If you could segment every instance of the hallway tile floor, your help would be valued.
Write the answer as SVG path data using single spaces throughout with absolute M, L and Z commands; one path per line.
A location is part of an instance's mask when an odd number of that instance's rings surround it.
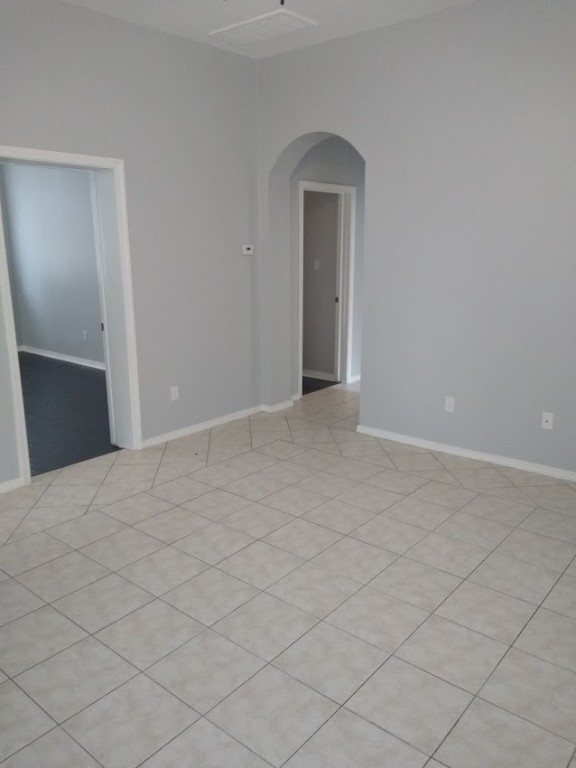
M 339 386 L 305 396 L 289 411 L 254 416 L 139 452 L 118 452 L 34 478 L 33 486 L 0 496 L 0 761 L 5 768 L 424 768 L 576 768 L 576 485 L 357 434 L 358 388 Z

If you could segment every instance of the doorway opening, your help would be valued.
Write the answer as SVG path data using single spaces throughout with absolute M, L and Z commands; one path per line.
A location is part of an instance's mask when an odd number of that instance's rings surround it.
M 10 386 L 7 393 L 14 416 L 15 436 L 19 475 L 16 485 L 27 485 L 32 476 L 124 448 L 138 449 L 142 445 L 133 305 L 125 199 L 123 161 L 15 148 L 0 147 L 0 296 L 5 339 L 0 339 L 0 364 L 6 358 Z
M 301 394 L 307 394 L 349 380 L 351 367 L 353 283 L 354 267 L 356 211 L 356 187 L 305 181 L 300 181 L 299 227 L 300 233 L 299 284 L 299 354 Z

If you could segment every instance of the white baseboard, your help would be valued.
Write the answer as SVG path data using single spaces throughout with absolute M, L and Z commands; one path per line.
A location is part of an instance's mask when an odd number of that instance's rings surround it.
M 0 483 L 0 494 L 10 492 L 30 485 L 31 480 L 29 479 L 17 478 L 12 480 L 6 481 Z
M 309 370 L 303 370 L 302 374 L 304 377 L 322 380 L 329 381 L 338 381 L 337 375 L 333 373 L 327 373 Z
M 96 369 L 105 370 L 105 364 L 98 361 L 94 361 L 69 355 L 65 354 L 41 349 L 24 345 L 18 346 L 18 351 L 29 353 L 58 360 Z
M 576 481 L 576 471 L 572 471 L 512 458 L 482 452 L 435 442 L 415 437 L 390 432 L 360 425 L 357 428 L 357 432 L 374 437 L 405 444 L 412 445 L 430 450 L 477 460 L 506 467 L 567 480 L 572 482 Z
M 273 413 L 293 407 L 293 400 L 290 400 L 273 405 L 261 405 L 259 410 L 268 413 Z
M 357 383 L 361 381 L 361 375 L 357 375 L 349 377 L 346 383 L 350 384 Z
M 303 395 L 301 394 L 296 394 L 292 395 L 292 401 L 295 402 L 301 399 L 302 399 Z
M 152 447 L 159 444 L 181 438 L 234 421 L 262 412 L 273 413 L 293 406 L 291 400 L 271 406 L 262 405 L 246 409 L 181 429 L 168 433 L 144 440 L 142 446 L 144 448 Z

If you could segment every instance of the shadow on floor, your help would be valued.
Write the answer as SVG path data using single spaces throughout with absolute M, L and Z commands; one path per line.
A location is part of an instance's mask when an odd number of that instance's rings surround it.
M 302 395 L 308 394 L 334 386 L 340 383 L 336 381 L 329 381 L 305 377 L 303 377 L 302 382 Z
M 19 358 L 24 400 L 27 433 L 32 475 L 39 474 L 119 450 L 110 441 L 109 421 L 105 371 L 64 362 L 29 353 L 19 353 Z

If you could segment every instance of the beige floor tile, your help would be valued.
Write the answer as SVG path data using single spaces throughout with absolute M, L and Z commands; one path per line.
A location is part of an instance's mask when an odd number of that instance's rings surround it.
M 310 563 L 306 563 L 286 576 L 268 589 L 271 594 L 319 618 L 323 618 L 358 590 L 359 584 L 345 577 L 326 570 Z
M 543 607 L 576 620 L 576 577 L 565 576 L 560 579 L 544 602 Z
M 78 552 L 72 552 L 20 575 L 18 580 L 36 594 L 48 602 L 54 601 L 109 574 L 108 568 L 104 567 Z
M 297 483 L 295 487 L 307 491 L 311 493 L 320 495 L 326 498 L 334 498 L 348 491 L 352 490 L 356 487 L 357 483 L 346 478 L 335 476 L 327 472 L 323 471 L 309 477 Z
M 254 541 L 252 537 L 228 527 L 217 523 L 212 523 L 193 534 L 177 542 L 175 547 L 207 563 L 214 565 L 242 549 Z
M 520 525 L 531 513 L 534 507 L 529 505 L 529 499 L 525 499 L 527 503 L 519 503 L 513 500 L 500 498 L 486 494 L 482 494 L 478 496 L 464 508 L 464 512 L 483 518 L 511 526 L 515 526 Z
M 520 487 L 550 485 L 563 485 L 564 481 L 560 479 L 544 475 L 511 468 L 502 467 L 499 471 L 503 474 L 515 484 Z
M 502 474 L 497 469 L 489 468 L 477 468 L 473 469 L 452 469 L 451 472 L 456 479 L 466 488 L 475 489 L 506 487 L 512 486 L 512 483 Z
M 75 519 L 85 514 L 87 507 L 83 506 L 74 506 L 70 507 L 57 507 L 51 508 L 35 507 L 28 512 L 16 530 L 19 535 L 36 533 L 47 530 L 61 523 Z
M 224 521 L 224 524 L 243 532 L 255 538 L 261 538 L 275 531 L 295 519 L 290 515 L 260 504 L 251 504 L 242 509 L 227 516 Z
M 389 552 L 352 538 L 343 538 L 314 558 L 311 563 L 342 575 L 361 584 L 365 584 L 393 562 L 397 556 Z
M 46 486 L 29 486 L 6 493 L 0 494 L 0 511 L 16 508 L 29 509 L 33 507 L 39 500 L 46 490 Z
M 167 602 L 205 625 L 210 626 L 259 593 L 257 589 L 215 568 L 211 568 L 188 581 L 164 595 L 163 599 Z
M 265 501 L 266 505 L 294 516 L 300 516 L 326 502 L 326 497 L 316 493 L 313 493 L 294 486 L 284 489 L 266 498 Z
M 403 496 L 366 484 L 360 484 L 353 488 L 340 494 L 337 498 L 340 501 L 374 513 L 378 513 L 383 512 L 401 500 Z
M 99 487 L 99 484 L 87 484 L 85 485 L 53 485 L 47 488 L 41 498 L 41 507 L 85 506 L 89 505 L 92 501 Z
M 347 704 L 347 708 L 384 729 L 428 755 L 434 752 L 462 714 L 472 699 L 471 695 L 442 680 L 399 659 L 392 657 L 366 682 Z
M 456 589 L 461 582 L 460 578 L 423 564 L 401 557 L 370 582 L 369 586 L 406 602 L 425 611 L 433 611 Z
M 114 464 L 115 467 L 135 465 L 145 465 L 152 464 L 157 466 L 162 458 L 167 444 L 161 444 L 156 446 L 151 447 L 140 450 L 124 450 L 119 452 Z
M 16 679 L 17 684 L 56 721 L 61 723 L 134 676 L 138 672 L 135 668 L 94 638 L 89 637 L 52 657 L 20 675 Z
M 409 473 L 391 469 L 384 469 L 364 482 L 368 484 L 399 494 L 403 496 L 412 493 L 427 483 L 427 478 L 415 475 Z
M 136 561 L 162 548 L 163 543 L 134 528 L 130 528 L 100 540 L 89 545 L 81 550 L 83 554 L 110 569 L 115 571 Z
M 375 513 L 360 508 L 340 501 L 337 499 L 332 499 L 322 504 L 304 515 L 304 519 L 308 521 L 325 527 L 342 534 L 348 534 L 375 516 Z
M 152 484 L 157 472 L 157 464 L 137 465 L 126 465 L 118 466 L 115 464 L 109 471 L 104 481 L 104 486 L 120 483 L 148 483 Z
M 316 473 L 316 470 L 302 465 L 293 463 L 289 461 L 281 461 L 276 464 L 269 467 L 257 473 L 257 477 L 275 480 L 282 483 L 286 486 L 291 485 L 304 479 Z
M 394 465 L 399 471 L 414 472 L 421 470 L 433 470 L 435 469 L 442 470 L 443 466 L 431 452 L 421 452 L 419 453 L 397 453 L 391 454 L 391 458 Z
M 137 525 L 137 529 L 167 544 L 171 544 L 187 536 L 208 526 L 211 522 L 207 519 L 182 508 L 173 508 L 148 519 Z
M 33 666 L 86 637 L 86 633 L 79 627 L 50 607 L 46 606 L 5 626 L 0 629 L 0 668 L 8 675 L 13 676 Z
M 313 448 L 300 453 L 292 458 L 292 462 L 313 468 L 320 472 L 325 470 L 329 467 L 337 464 L 343 455 L 339 452 L 335 454 Z M 300 448 L 306 448 L 306 446 L 296 446 Z
M 286 764 L 286 768 L 389 768 L 422 768 L 427 757 L 398 739 L 343 708 L 323 726 Z
M 269 765 L 211 723 L 202 718 L 167 745 L 142 765 L 142 768 L 186 768 L 190 767 L 207 768 L 268 768 Z
M 83 749 L 61 729 L 56 728 L 38 739 L 3 763 L 3 768 L 58 768 L 99 768 L 98 763 Z
M 78 548 L 85 546 L 108 536 L 126 529 L 126 527 L 123 523 L 98 511 L 93 511 L 79 518 L 62 524 L 55 527 L 50 530 L 50 534 L 71 547 Z
M 518 766 L 529 766 L 533 768 L 564 768 L 572 753 L 573 745 L 555 736 L 488 703 L 476 699 L 439 749 L 436 757 L 449 768 L 518 768 Z
M 488 555 L 490 550 L 463 541 L 432 533 L 410 549 L 407 554 L 409 558 L 463 578 L 467 577 Z
M 362 483 L 368 480 L 381 472 L 379 467 L 368 463 L 347 458 L 343 458 L 337 463 L 326 469 L 328 473 L 344 477 L 350 480 Z
M 254 473 L 224 486 L 223 490 L 245 498 L 253 502 L 260 501 L 266 497 L 275 493 L 287 486 L 287 482 L 272 479 L 268 477 L 262 476 L 262 473 Z
M 411 498 L 419 499 L 431 503 L 448 507 L 454 510 L 458 510 L 474 499 L 477 493 L 466 489 L 434 481 L 432 481 L 415 491 Z
M 228 573 L 260 589 L 265 589 L 300 566 L 303 561 L 294 555 L 272 546 L 262 541 L 258 541 L 219 563 L 219 568 Z
M 53 604 L 59 611 L 90 633 L 94 633 L 140 607 L 153 599 L 152 595 L 117 575 L 113 574 L 58 600 Z
M 398 555 L 402 555 L 427 535 L 427 530 L 390 519 L 384 515 L 379 515 L 351 533 L 354 538 L 379 547 Z
M 102 511 L 108 515 L 128 525 L 134 525 L 159 513 L 170 509 L 171 505 L 170 503 L 157 498 L 147 493 L 141 493 L 102 508 Z
M 0 568 L 8 574 L 14 576 L 55 559 L 70 552 L 70 548 L 60 541 L 45 533 L 37 533 L 16 542 L 0 548 Z
M 512 649 L 503 660 L 480 692 L 481 698 L 571 741 L 576 743 L 576 675 L 570 672 L 528 654 Z
M 55 723 L 18 688 L 14 683 L 8 681 L 0 684 L 0 760 L 7 758 L 54 727 Z
M 544 536 L 548 536 L 572 543 L 576 545 L 576 516 L 572 517 L 567 515 L 551 511 L 541 510 L 535 510 L 522 524 L 522 528 Z
M 318 620 L 295 607 L 267 594 L 260 594 L 225 617 L 213 626 L 216 631 L 263 659 L 269 661 L 273 659 L 312 627 Z
M 567 617 L 541 608 L 536 613 L 515 643 L 515 647 L 532 654 L 552 663 L 570 670 L 576 673 L 576 620 Z
M 341 535 L 329 529 L 301 519 L 296 519 L 266 537 L 265 542 L 303 559 L 310 559 L 340 539 Z
M 321 622 L 293 644 L 275 659 L 274 665 L 285 672 L 331 699 L 343 704 L 388 657 L 387 653 L 359 639 L 328 624 Z
M 0 582 L 0 626 L 22 617 L 44 605 L 43 601 L 16 581 L 9 579 Z
M 192 724 L 199 717 L 194 711 L 143 675 L 135 678 L 90 706 L 65 723 L 64 729 L 106 768 L 135 768 L 143 761 Z
M 563 572 L 576 554 L 576 545 L 521 529 L 517 529 L 510 534 L 497 549 L 495 553 L 504 555 L 545 567 L 558 572 Z
M 200 496 L 212 490 L 211 486 L 197 481 L 187 477 L 182 477 L 154 487 L 150 492 L 151 495 L 174 504 L 182 504 Z
M 218 706 L 208 717 L 211 721 L 273 765 L 280 766 L 336 711 L 337 705 L 278 670 L 268 667 L 260 672 Z
M 389 653 L 394 652 L 409 635 L 428 617 L 428 613 L 382 593 L 366 587 L 361 590 L 326 619 L 328 623 L 380 648 Z
M 91 502 L 92 509 L 101 508 L 143 493 L 149 491 L 151 487 L 151 482 L 139 483 L 125 482 L 106 485 L 102 485 Z
M 206 457 L 203 455 L 182 461 L 174 462 L 162 462 L 159 466 L 156 474 L 154 478 L 153 487 L 164 485 L 171 482 L 188 476 L 195 480 L 200 481 L 200 478 L 194 478 L 196 472 L 206 468 Z
M 156 596 L 160 596 L 199 574 L 208 568 L 206 564 L 173 547 L 166 547 L 120 570 L 119 575 Z
M 206 713 L 251 677 L 265 665 L 263 661 L 211 630 L 207 630 L 157 663 L 146 672 L 149 676 L 200 713 Z
M 97 638 L 140 669 L 145 669 L 193 638 L 204 629 L 202 625 L 170 606 L 160 601 L 153 601 L 99 632 Z
M 437 528 L 436 533 L 492 550 L 498 546 L 513 530 L 510 526 L 504 525 L 495 521 L 481 518 L 462 512 L 458 512 Z
M 183 508 L 200 516 L 208 519 L 217 522 L 225 518 L 231 514 L 248 506 L 252 503 L 248 500 L 221 490 L 214 490 L 206 494 L 182 505 Z
M 545 485 L 534 487 L 526 487 L 522 490 L 534 501 L 536 505 L 544 509 L 559 511 L 572 511 L 576 513 L 576 490 L 567 485 Z
M 454 510 L 444 506 L 427 502 L 412 495 L 389 508 L 383 513 L 386 517 L 431 531 L 448 519 L 454 514 Z
M 501 555 L 494 553 L 469 576 L 471 581 L 526 601 L 538 604 L 544 599 L 559 577 L 558 573 L 534 564 Z
M 249 472 L 241 470 L 226 462 L 221 463 L 206 467 L 197 471 L 192 474 L 192 479 L 209 485 L 218 488 L 246 476 Z
M 529 621 L 535 610 L 535 605 L 473 583 L 465 582 L 435 611 L 437 615 L 481 633 L 506 644 L 512 644 L 518 635 Z
M 277 463 L 277 459 L 261 454 L 261 453 L 249 452 L 231 458 L 228 463 L 233 466 L 247 473 L 255 473 L 272 466 Z
M 294 457 L 305 452 L 307 448 L 300 445 L 295 445 L 289 441 L 289 438 L 274 441 L 258 447 L 257 451 L 267 456 L 282 460 L 292 459 Z
M 431 616 L 402 646 L 396 653 L 398 657 L 472 693 L 477 693 L 506 652 L 507 646 L 483 635 L 436 616 Z

